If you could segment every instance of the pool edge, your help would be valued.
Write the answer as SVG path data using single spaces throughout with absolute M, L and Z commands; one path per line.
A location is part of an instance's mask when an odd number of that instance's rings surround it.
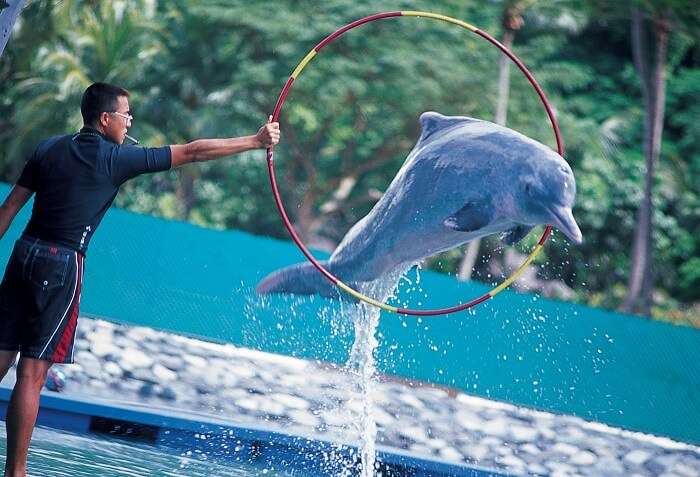
M 81 434 L 97 434 L 131 439 L 173 451 L 192 451 L 209 452 L 221 461 L 232 460 L 239 462 L 279 464 L 323 474 L 329 454 L 347 460 L 358 459 L 359 454 L 355 445 L 307 435 L 282 432 L 257 425 L 240 424 L 214 416 L 109 400 L 100 398 L 42 392 L 37 426 Z M 457 463 L 446 462 L 422 456 L 416 456 L 400 449 L 377 445 L 377 460 L 384 475 L 408 475 L 416 477 L 487 477 L 508 477 L 514 474 Z M 0 410 L 3 421 L 12 390 L 0 385 Z

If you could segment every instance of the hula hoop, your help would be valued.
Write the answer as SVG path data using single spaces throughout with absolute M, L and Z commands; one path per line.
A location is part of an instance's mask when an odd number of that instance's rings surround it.
M 540 252 L 552 229 L 551 224 L 546 226 L 540 239 L 530 254 L 524 261 L 507 279 L 487 293 L 466 303 L 448 308 L 421 310 L 396 307 L 376 300 L 361 293 L 344 283 L 332 274 L 317 261 L 302 242 L 290 221 L 282 203 L 274 171 L 274 154 L 272 148 L 267 148 L 268 170 L 272 189 L 278 210 L 286 228 L 296 245 L 317 270 L 336 286 L 350 295 L 361 301 L 375 306 L 389 312 L 405 315 L 422 316 L 431 316 L 449 314 L 468 309 L 493 297 L 514 282 Z M 558 153 L 563 157 L 564 149 L 557 121 L 543 91 L 533 76 L 516 56 L 489 34 L 465 22 L 443 15 L 419 11 L 394 11 L 379 13 L 362 18 L 346 25 L 326 37 L 311 50 L 296 67 L 281 90 L 272 115 L 272 122 L 278 121 L 281 109 L 294 82 L 301 72 L 320 50 L 349 30 L 369 22 L 392 17 L 419 17 L 440 20 L 460 26 L 482 37 L 497 47 L 515 63 L 534 88 L 543 104 L 551 123 L 556 140 Z

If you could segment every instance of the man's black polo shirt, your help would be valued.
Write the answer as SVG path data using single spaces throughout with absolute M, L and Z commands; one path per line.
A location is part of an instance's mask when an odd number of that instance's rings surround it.
M 141 174 L 166 170 L 171 167 L 170 147 L 148 148 L 137 146 L 121 146 L 111 141 L 95 129 L 85 127 L 77 134 L 53 137 L 41 142 L 26 164 L 17 184 L 36 192 L 31 218 L 25 230 L 27 235 L 68 247 L 84 254 L 92 236 L 116 196 L 119 188 L 125 181 Z

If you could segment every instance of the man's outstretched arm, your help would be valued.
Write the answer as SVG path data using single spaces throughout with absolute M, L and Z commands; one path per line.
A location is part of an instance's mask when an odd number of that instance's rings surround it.
M 33 193 L 31 190 L 19 185 L 15 185 L 8 196 L 0 207 L 0 238 L 3 237 L 19 210 L 25 205 Z
M 184 164 L 193 162 L 206 161 L 237 154 L 245 151 L 273 146 L 279 142 L 280 136 L 279 124 L 277 122 L 264 124 L 255 135 L 232 138 L 220 139 L 202 139 L 194 141 L 184 145 L 171 145 L 171 168 L 175 168 Z

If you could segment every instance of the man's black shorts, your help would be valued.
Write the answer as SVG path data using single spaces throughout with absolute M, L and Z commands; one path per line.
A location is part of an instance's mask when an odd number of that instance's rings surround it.
M 19 351 L 21 356 L 59 363 L 72 363 L 74 338 L 77 322 L 81 291 L 84 257 L 75 251 L 24 235 L 16 242 L 0 286 L 0 350 Z

